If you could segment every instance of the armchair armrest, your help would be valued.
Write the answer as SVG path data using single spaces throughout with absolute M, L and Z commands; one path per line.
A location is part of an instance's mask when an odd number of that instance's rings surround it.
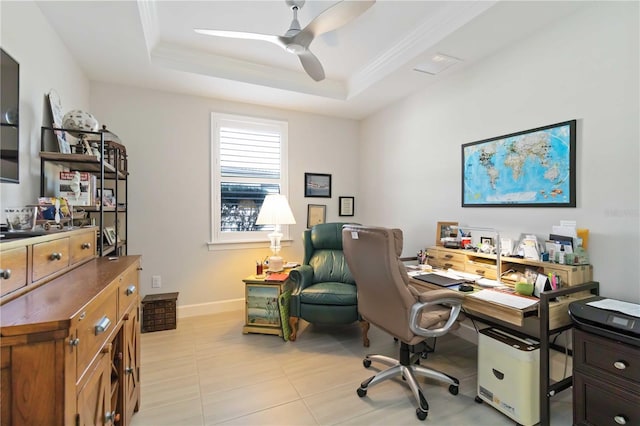
M 461 310 L 464 295 L 445 289 L 433 290 L 418 294 L 418 301 L 411 308 L 409 324 L 412 332 L 419 335 L 429 337 L 438 337 L 447 333 L 457 320 Z M 424 328 L 420 326 L 420 320 L 424 311 L 435 306 L 434 315 L 438 317 L 446 316 L 448 308 L 448 317 L 446 323 L 440 327 L 436 328 Z M 439 307 L 433 305 L 441 305 Z
M 305 288 L 312 284 L 313 272 L 313 268 L 309 265 L 302 265 L 293 269 L 289 273 L 289 279 L 293 284 L 292 295 L 297 295 Z

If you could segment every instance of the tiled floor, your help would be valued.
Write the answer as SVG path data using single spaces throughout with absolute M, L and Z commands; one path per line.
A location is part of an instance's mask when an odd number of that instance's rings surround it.
M 242 335 L 243 311 L 180 319 L 176 330 L 142 334 L 141 377 L 141 404 L 139 412 L 133 416 L 133 426 L 190 425 L 423 425 L 514 425 L 513 421 L 487 405 L 474 402 L 476 394 L 476 346 L 451 335 L 438 339 L 436 352 L 421 364 L 432 366 L 460 379 L 460 392 L 456 397 L 450 394 L 446 385 L 419 379 L 430 407 L 428 418 L 421 423 L 415 416 L 416 403 L 408 387 L 399 379 L 390 380 L 370 388 L 366 397 L 360 399 L 355 392 L 359 383 L 383 367 L 375 362 L 368 371 L 363 367 L 362 358 L 367 353 L 378 353 L 396 357 L 398 345 L 391 337 L 374 327 L 370 330 L 371 348 L 362 347 L 359 324 L 335 327 L 304 325 L 296 342 L 284 342 L 281 337 L 266 335 Z M 571 425 L 571 391 L 567 390 L 554 398 L 551 408 L 553 425 Z

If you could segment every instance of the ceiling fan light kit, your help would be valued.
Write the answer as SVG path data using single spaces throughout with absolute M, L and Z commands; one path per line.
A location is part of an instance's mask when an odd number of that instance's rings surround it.
M 304 6 L 305 0 L 285 0 L 287 5 L 291 8 L 293 15 L 292 21 L 284 36 L 268 35 L 264 34 L 241 32 L 223 30 L 193 29 L 197 33 L 212 36 L 266 41 L 281 46 L 287 51 L 297 55 L 306 73 L 315 81 L 322 81 L 325 77 L 324 70 L 318 58 L 309 50 L 309 46 L 317 36 L 338 29 L 362 14 L 374 4 L 376 0 L 358 1 L 341 1 L 327 9 L 317 16 L 305 27 L 301 29 L 296 13 Z

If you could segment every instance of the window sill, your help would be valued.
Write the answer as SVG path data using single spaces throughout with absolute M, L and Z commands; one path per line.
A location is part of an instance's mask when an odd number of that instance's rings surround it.
M 207 245 L 209 251 L 218 251 L 227 250 L 246 249 L 269 248 L 271 243 L 268 241 L 239 241 L 237 242 L 208 242 Z M 281 247 L 290 247 L 293 240 L 281 240 Z

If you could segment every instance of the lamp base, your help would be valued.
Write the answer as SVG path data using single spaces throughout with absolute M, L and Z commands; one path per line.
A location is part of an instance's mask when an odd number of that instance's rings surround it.
M 269 266 L 268 271 L 271 272 L 279 272 L 284 270 L 284 265 L 283 258 L 279 256 L 271 256 L 269 259 Z

